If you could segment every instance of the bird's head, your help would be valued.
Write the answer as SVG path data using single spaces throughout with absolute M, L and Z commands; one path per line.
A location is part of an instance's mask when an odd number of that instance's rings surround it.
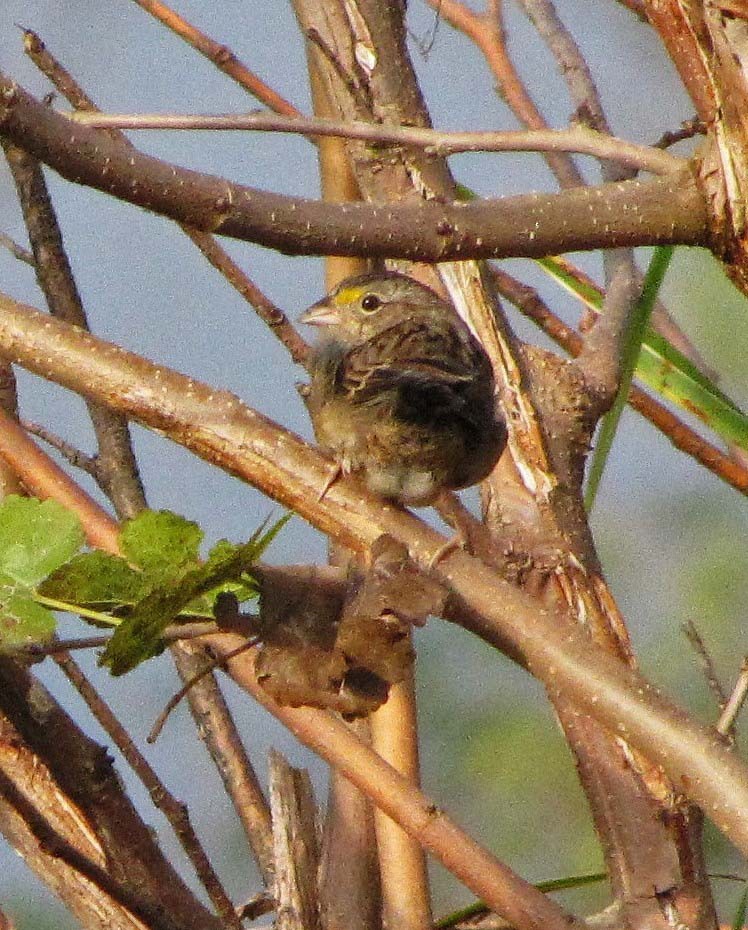
M 361 275 L 345 279 L 332 290 L 327 296 L 310 307 L 300 316 L 300 322 L 319 327 L 329 327 L 329 334 L 344 342 L 353 344 L 367 340 L 405 319 L 437 313 L 451 312 L 451 308 L 432 290 L 414 279 L 394 272 Z

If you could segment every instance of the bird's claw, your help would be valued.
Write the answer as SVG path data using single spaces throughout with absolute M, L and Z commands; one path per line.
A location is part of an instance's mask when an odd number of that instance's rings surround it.
M 344 473 L 343 467 L 339 464 L 335 464 L 332 469 L 330 474 L 325 483 L 318 497 L 318 502 L 321 502 L 325 497 L 330 489 L 340 478 Z

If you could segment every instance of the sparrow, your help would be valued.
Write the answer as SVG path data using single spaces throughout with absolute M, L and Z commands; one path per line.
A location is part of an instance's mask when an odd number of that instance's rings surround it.
M 359 475 L 371 492 L 411 507 L 432 504 L 443 491 L 463 489 L 479 482 L 490 473 L 505 448 L 507 436 L 505 422 L 496 404 L 492 367 L 484 349 L 450 304 L 428 287 L 403 273 L 385 272 L 349 277 L 302 314 L 299 321 L 319 328 L 320 334 L 309 359 L 310 382 L 305 399 L 319 445 L 335 457 L 339 473 Z

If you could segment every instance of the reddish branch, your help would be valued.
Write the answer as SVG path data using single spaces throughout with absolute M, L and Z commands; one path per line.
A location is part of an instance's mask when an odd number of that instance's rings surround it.
M 263 81 L 236 56 L 228 47 L 213 40 L 190 23 L 165 4 L 154 0 L 134 0 L 138 5 L 157 19 L 173 32 L 207 58 L 220 70 L 230 77 L 251 94 L 271 109 L 289 116 L 298 115 L 298 110 Z
M 516 117 L 527 127 L 533 129 L 545 129 L 548 125 L 519 75 L 509 55 L 504 37 L 501 2 L 491 2 L 481 15 L 457 0 L 426 0 L 435 11 L 454 27 L 469 37 L 481 51 L 496 80 L 501 95 Z M 572 187 L 581 185 L 584 181 L 570 157 L 554 153 L 547 156 L 546 160 L 561 187 Z

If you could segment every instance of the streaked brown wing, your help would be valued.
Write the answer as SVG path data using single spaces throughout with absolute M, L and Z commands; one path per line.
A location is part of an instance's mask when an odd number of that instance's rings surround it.
M 447 324 L 441 325 L 417 319 L 403 321 L 383 331 L 359 346 L 353 348 L 346 354 L 339 377 L 339 384 L 354 403 L 370 403 L 384 392 L 399 388 L 432 389 L 437 393 L 472 381 L 476 376 L 476 365 L 480 365 L 480 359 L 467 339 L 463 340 L 460 333 Z

